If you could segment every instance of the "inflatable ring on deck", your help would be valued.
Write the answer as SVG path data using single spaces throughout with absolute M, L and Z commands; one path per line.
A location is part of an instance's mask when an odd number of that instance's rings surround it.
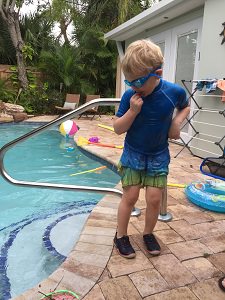
M 188 199 L 195 204 L 206 209 L 217 212 L 224 213 L 225 213 L 225 184 L 223 183 L 218 182 L 209 180 L 204 181 L 206 182 L 198 182 L 192 183 L 187 186 L 185 190 L 185 193 Z

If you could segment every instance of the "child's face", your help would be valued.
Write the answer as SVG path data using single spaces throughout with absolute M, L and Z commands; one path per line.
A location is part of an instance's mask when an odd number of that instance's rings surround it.
M 125 82 L 127 84 L 135 91 L 140 94 L 140 95 L 145 97 L 150 94 L 152 93 L 152 92 L 159 83 L 160 79 L 159 79 L 162 74 L 162 69 L 157 69 L 154 73 L 150 72 L 145 73 L 141 72 L 138 73 L 134 75 L 132 74 L 125 74 L 126 79 Z M 154 75 L 155 73 L 155 77 Z

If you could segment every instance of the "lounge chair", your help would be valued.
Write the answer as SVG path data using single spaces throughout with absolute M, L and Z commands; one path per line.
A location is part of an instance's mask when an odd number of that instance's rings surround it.
M 101 117 L 100 113 L 98 111 L 98 106 L 88 109 L 84 112 L 79 115 L 79 119 L 80 118 L 83 116 L 89 117 L 87 116 L 91 115 L 92 116 L 91 120 L 93 120 L 96 114 L 100 115 L 98 116 Z M 92 100 L 100 98 L 100 95 L 87 95 L 86 97 L 86 101 L 85 101 L 86 103 Z
M 60 115 L 62 115 L 66 113 L 75 109 L 78 107 L 80 99 L 80 94 L 66 94 L 66 99 L 64 103 L 63 107 L 57 106 L 55 106 L 56 110 L 59 111 Z

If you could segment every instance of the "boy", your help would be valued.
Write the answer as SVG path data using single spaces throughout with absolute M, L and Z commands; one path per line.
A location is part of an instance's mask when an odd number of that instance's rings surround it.
M 117 134 L 127 133 L 125 138 L 124 149 L 119 164 L 119 168 L 123 190 L 123 195 L 118 210 L 118 228 L 114 239 L 114 243 L 120 255 L 127 258 L 131 258 L 135 257 L 135 252 L 130 243 L 127 234 L 127 228 L 131 212 L 139 196 L 140 187 L 146 187 L 146 208 L 145 225 L 143 235 L 143 239 L 148 252 L 153 255 L 160 255 L 160 246 L 152 232 L 156 224 L 158 218 L 162 196 L 162 192 L 167 183 L 168 167 L 170 160 L 168 145 L 168 138 L 178 139 L 180 135 L 180 128 L 183 121 L 188 115 L 190 111 L 184 89 L 177 85 L 166 81 L 161 78 L 162 72 L 163 57 L 160 48 L 150 41 L 144 40 L 139 40 L 129 45 L 125 54 L 122 64 L 122 69 L 126 78 L 125 83 L 132 88 L 126 91 L 122 97 L 118 111 L 114 123 L 114 129 Z M 176 116 L 173 119 L 173 113 L 175 108 L 177 108 Z

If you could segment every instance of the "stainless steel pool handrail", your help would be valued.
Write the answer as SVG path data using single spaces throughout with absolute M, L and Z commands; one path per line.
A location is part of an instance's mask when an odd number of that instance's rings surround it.
M 80 114 L 86 110 L 97 105 L 114 105 L 120 102 L 119 98 L 114 99 L 102 98 L 97 100 L 93 100 L 64 115 L 40 127 L 35 129 L 20 137 L 4 145 L 0 150 L 0 172 L 4 179 L 11 183 L 15 185 L 24 186 L 29 186 L 39 188 L 49 188 L 73 190 L 82 191 L 87 191 L 99 193 L 107 192 L 108 193 L 116 194 L 121 197 L 122 191 L 116 189 L 106 188 L 102 188 L 86 186 L 81 186 L 71 185 L 59 184 L 40 182 L 36 182 L 17 180 L 13 178 L 6 172 L 3 161 L 5 153 L 11 148 L 15 145 L 21 143 L 29 138 L 39 134 L 54 125 L 58 125 L 64 121 L 76 116 L 76 115 Z
M 123 193 L 120 190 L 111 188 L 104 188 L 89 186 L 67 185 L 63 184 L 59 184 L 40 182 L 36 182 L 17 180 L 11 177 L 6 171 L 4 165 L 4 157 L 6 152 L 15 145 L 21 143 L 29 138 L 39 134 L 54 125 L 62 124 L 62 122 L 78 115 L 90 108 L 94 107 L 98 105 L 104 106 L 108 106 L 112 105 L 119 104 L 120 100 L 119 98 L 112 98 L 114 99 L 106 98 L 102 98 L 100 99 L 96 99 L 82 105 L 76 109 L 40 127 L 35 129 L 20 137 L 4 145 L 0 150 L 0 172 L 4 179 L 10 183 L 15 185 L 22 186 L 26 186 L 39 188 L 43 188 L 71 190 L 91 192 L 95 193 L 108 194 L 113 194 L 121 197 Z M 140 215 L 140 210 L 136 208 L 133 210 L 132 215 Z
M 54 125 L 60 124 L 64 121 L 72 118 L 93 107 L 100 106 L 108 106 L 115 105 L 120 103 L 120 98 L 99 98 L 91 101 L 80 106 L 74 110 L 46 124 L 33 130 L 22 136 L 4 145 L 0 150 L 0 172 L 4 179 L 10 183 L 15 185 L 22 186 L 26 186 L 40 188 L 58 189 L 71 190 L 91 192 L 95 193 L 108 194 L 112 194 L 121 197 L 123 194 L 121 190 L 109 188 L 104 188 L 89 186 L 83 186 L 71 185 L 59 184 L 40 182 L 36 182 L 17 180 L 11 177 L 6 171 L 4 165 L 4 157 L 6 152 L 15 145 L 21 143 L 29 138 L 39 134 Z M 163 197 L 160 213 L 161 218 L 163 221 L 167 221 L 171 220 L 171 215 L 167 212 L 166 197 Z M 135 208 L 131 214 L 136 216 L 140 214 L 140 209 Z

